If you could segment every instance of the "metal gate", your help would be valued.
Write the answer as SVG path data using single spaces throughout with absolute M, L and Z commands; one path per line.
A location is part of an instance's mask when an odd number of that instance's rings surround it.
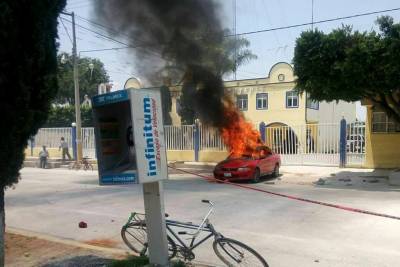
M 360 167 L 365 163 L 365 155 L 366 151 L 365 142 L 365 122 L 355 122 L 347 124 L 346 131 L 346 156 L 347 166 Z
M 309 124 L 289 126 L 283 124 L 278 126 L 268 127 L 265 128 L 265 143 L 276 153 L 281 154 L 282 164 L 287 165 L 308 165 L 331 166 L 338 166 L 340 159 L 340 123 L 335 123 L 323 124 Z M 365 125 L 359 122 L 357 123 L 351 123 L 347 124 L 345 136 L 346 140 L 346 156 L 347 166 L 363 166 L 365 158 Z
M 281 154 L 282 164 L 287 165 L 315 165 L 338 166 L 339 162 L 339 124 L 306 124 L 308 125 L 286 126 L 286 125 L 270 127 L 266 127 L 265 132 L 265 143 L 276 153 Z

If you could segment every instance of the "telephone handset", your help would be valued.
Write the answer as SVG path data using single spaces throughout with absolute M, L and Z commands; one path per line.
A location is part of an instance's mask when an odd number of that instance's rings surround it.
M 126 131 L 126 140 L 129 147 L 133 147 L 134 145 L 133 133 L 132 129 L 133 130 L 132 126 L 129 126 Z

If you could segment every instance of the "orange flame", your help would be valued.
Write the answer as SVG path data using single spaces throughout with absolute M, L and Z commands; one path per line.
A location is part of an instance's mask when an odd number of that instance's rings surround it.
M 225 144 L 228 148 L 230 153 L 233 157 L 238 157 L 244 155 L 253 155 L 256 149 L 256 147 L 262 145 L 261 137 L 259 131 L 254 128 L 252 124 L 245 119 L 243 114 L 237 109 L 235 105 L 232 101 L 227 100 L 225 101 L 224 114 L 226 119 L 226 123 L 220 130 L 221 135 L 223 140 Z

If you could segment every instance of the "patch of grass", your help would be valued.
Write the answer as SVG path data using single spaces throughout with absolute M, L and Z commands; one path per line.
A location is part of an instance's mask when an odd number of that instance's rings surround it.
M 172 263 L 172 267 L 184 267 L 188 266 L 182 261 L 180 260 L 178 261 L 173 261 Z
M 149 264 L 149 259 L 146 257 L 142 257 L 144 256 L 138 257 L 131 256 L 126 259 L 122 260 L 116 260 L 112 261 L 108 267 L 141 267 Z
M 110 265 L 107 266 L 110 267 L 140 267 L 145 266 L 149 264 L 149 260 L 147 257 L 141 256 L 139 257 L 131 256 L 126 259 L 122 260 L 113 260 Z M 184 267 L 188 266 L 182 261 L 180 260 L 178 261 L 172 261 L 171 263 L 171 267 Z

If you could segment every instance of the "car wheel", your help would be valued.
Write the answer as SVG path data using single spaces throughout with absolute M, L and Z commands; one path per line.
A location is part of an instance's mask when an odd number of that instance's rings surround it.
M 254 183 L 258 183 L 260 180 L 260 171 L 257 167 L 254 172 L 252 182 Z
M 277 163 L 277 166 L 276 164 L 273 172 L 273 175 L 271 175 L 275 178 L 277 178 L 279 175 L 279 166 Z

